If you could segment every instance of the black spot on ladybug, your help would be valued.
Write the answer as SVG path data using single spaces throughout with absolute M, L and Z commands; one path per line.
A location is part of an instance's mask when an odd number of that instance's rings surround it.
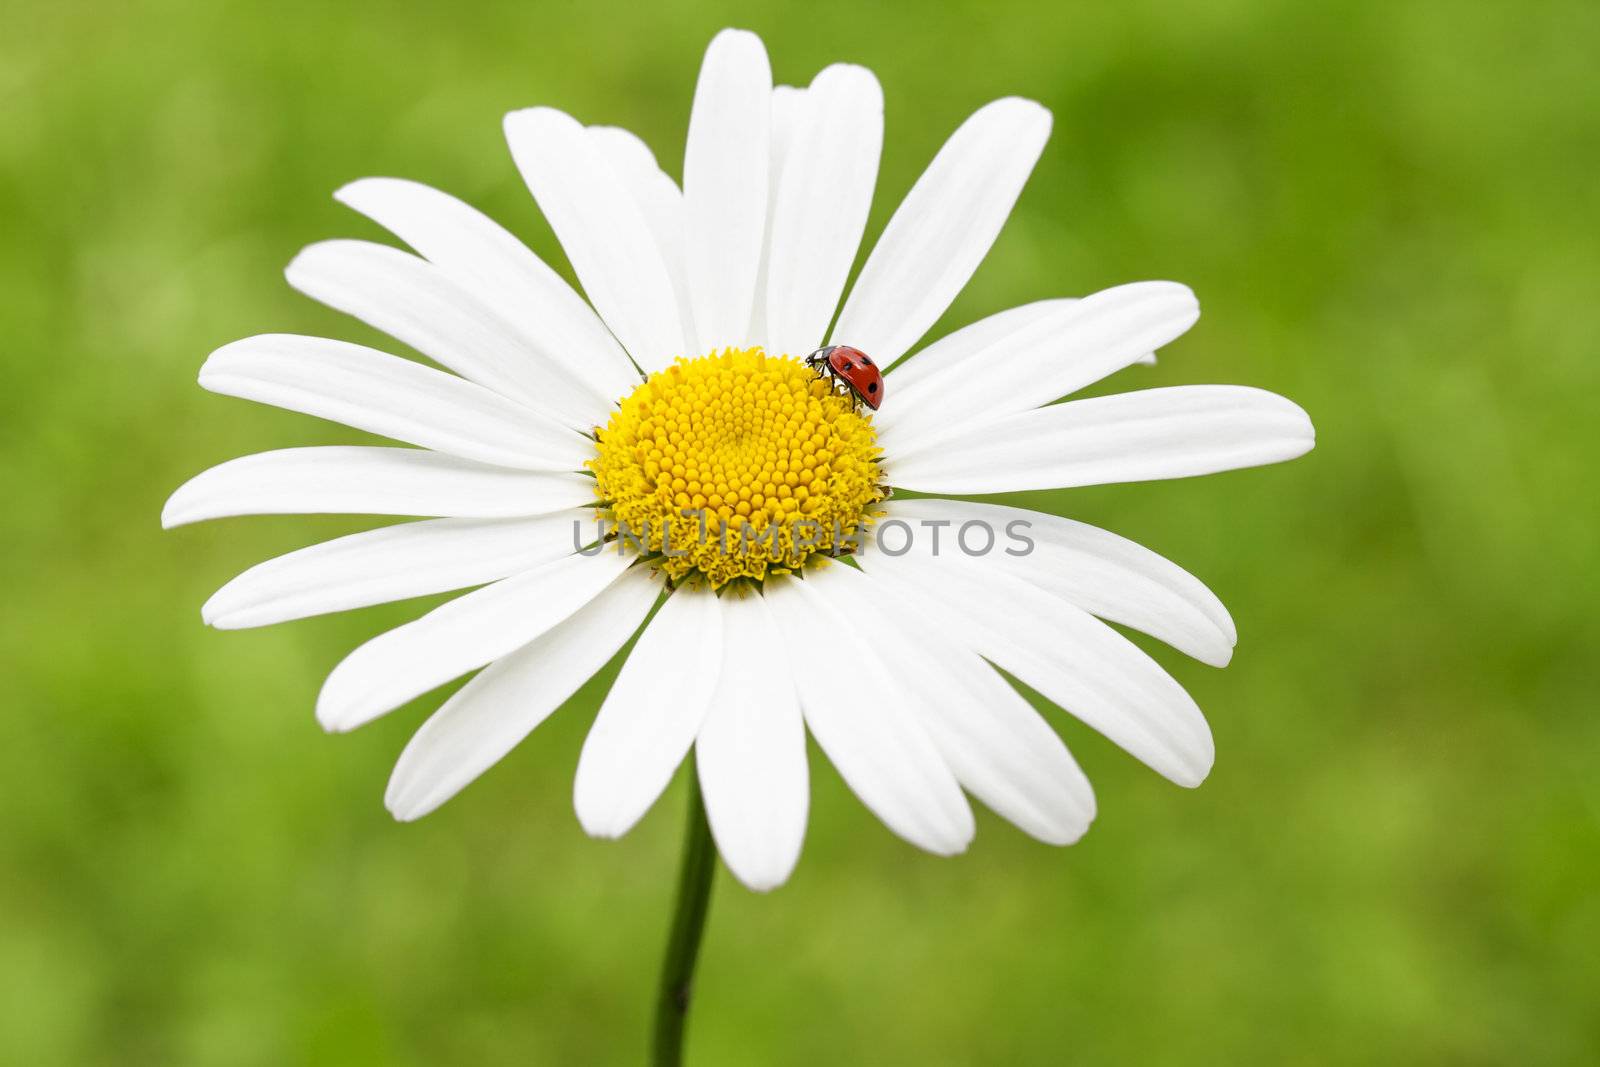
M 862 364 L 866 366 L 872 366 L 872 360 L 866 356 L 862 356 Z
M 877 392 L 878 388 L 878 384 L 876 382 L 868 383 L 868 392 L 873 393 Z

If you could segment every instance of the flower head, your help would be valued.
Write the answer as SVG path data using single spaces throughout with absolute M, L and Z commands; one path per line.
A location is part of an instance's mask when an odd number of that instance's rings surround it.
M 799 856 L 808 806 L 807 730 L 860 799 L 900 836 L 935 853 L 959 853 L 974 833 L 968 794 L 1046 843 L 1074 842 L 1095 816 L 1092 789 L 1054 730 L 994 667 L 1000 667 L 1180 785 L 1198 785 L 1212 766 L 1212 737 L 1199 709 L 1171 676 L 1107 622 L 1143 631 L 1208 664 L 1226 664 L 1236 639 L 1227 611 L 1199 581 L 1147 549 L 1080 522 L 1010 507 L 942 499 L 891 499 L 891 489 L 966 495 L 1187 476 L 1293 458 L 1313 446 L 1310 420 L 1290 401 L 1233 385 L 1163 388 L 1054 403 L 1175 341 L 1199 316 L 1187 287 L 1156 281 L 1024 305 L 975 322 L 900 362 L 951 303 L 995 240 L 1047 139 L 1051 117 L 1035 102 L 1003 98 L 976 111 L 946 142 L 895 213 L 839 307 L 865 229 L 883 136 L 882 94 L 870 71 L 836 64 L 801 89 L 773 85 L 764 47 L 749 33 L 725 30 L 710 45 L 695 94 L 681 188 L 633 135 L 539 107 L 506 117 L 511 154 L 582 283 L 582 297 L 512 235 L 458 199 L 406 180 L 364 179 L 336 194 L 412 248 L 337 240 L 310 246 L 287 269 L 292 286 L 387 333 L 444 369 L 334 340 L 266 334 L 217 350 L 199 375 L 205 388 L 343 422 L 415 447 L 303 447 L 244 457 L 200 474 L 172 495 L 166 525 L 246 513 L 333 512 L 424 517 L 312 546 L 246 570 L 207 602 L 203 617 L 219 628 L 255 626 L 449 590 L 474 589 L 354 650 L 329 676 L 316 705 L 324 727 L 347 731 L 463 674 L 478 672 L 428 719 L 401 755 L 385 799 L 401 820 L 428 814 L 506 754 L 637 633 L 639 637 L 591 728 L 576 772 L 575 803 L 583 827 L 600 837 L 624 834 L 654 802 L 692 746 L 713 832 L 731 871 L 758 890 L 784 882 Z M 825 344 L 853 346 L 889 369 L 879 410 L 866 408 L 805 358 Z
M 597 435 L 597 457 L 590 462 L 603 510 L 620 531 L 630 531 L 673 583 L 701 574 L 718 590 L 736 577 L 762 583 L 768 574 L 799 571 L 814 554 L 834 552 L 867 524 L 867 507 L 883 498 L 873 427 L 848 401 L 793 357 L 769 358 L 762 350 L 748 348 L 677 362 L 638 386 Z

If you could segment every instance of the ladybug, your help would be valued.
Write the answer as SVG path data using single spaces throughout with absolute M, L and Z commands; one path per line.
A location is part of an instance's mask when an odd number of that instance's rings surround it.
M 844 385 L 853 396 L 873 411 L 879 410 L 884 394 L 884 381 L 881 371 L 865 353 L 854 347 L 839 345 L 820 348 L 805 358 L 805 364 L 818 372 L 819 376 L 826 374 Z

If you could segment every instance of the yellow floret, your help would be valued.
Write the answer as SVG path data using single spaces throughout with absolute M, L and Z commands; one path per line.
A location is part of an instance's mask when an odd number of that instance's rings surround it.
M 679 360 L 651 377 L 621 401 L 606 427 L 597 432 L 597 456 L 589 462 L 607 525 L 628 531 L 618 546 L 643 545 L 652 563 L 676 583 L 699 573 L 717 588 L 738 577 L 761 582 L 769 572 L 794 572 L 811 560 L 848 550 L 853 540 L 866 534 L 869 506 L 883 498 L 873 424 L 796 358 L 770 356 L 756 347 Z

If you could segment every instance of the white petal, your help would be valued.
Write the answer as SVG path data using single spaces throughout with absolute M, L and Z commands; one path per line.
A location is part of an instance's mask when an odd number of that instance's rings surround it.
M 500 760 L 601 668 L 637 630 L 660 592 L 646 569 L 633 567 L 577 612 L 527 645 L 490 664 L 451 697 L 415 734 L 396 763 L 384 801 L 396 818 L 408 822 L 432 812 Z
M 659 797 L 696 737 L 716 688 L 722 661 L 722 615 L 715 597 L 709 591 L 681 589 L 670 595 L 628 656 L 587 737 L 580 756 L 574 788 L 575 810 L 584 829 L 593 836 L 611 838 L 625 834 Z
M 517 471 L 415 449 L 356 446 L 326 446 L 284 449 L 240 457 L 204 471 L 173 492 L 162 513 L 162 525 L 167 528 L 208 519 L 240 515 L 328 513 L 476 517 L 534 516 L 593 502 L 593 480 L 576 474 Z
M 911 360 L 905 381 L 896 374 L 891 419 L 880 429 L 880 443 L 888 454 L 905 454 L 960 431 L 973 422 L 1026 411 L 1072 393 L 1130 365 L 1155 348 L 1168 344 L 1187 330 L 1199 316 L 1198 304 L 1189 288 L 1172 282 L 1144 282 L 1110 288 L 1081 300 L 1052 302 L 1055 310 L 955 360 L 930 351 Z
M 1076 302 L 1072 297 L 1039 301 L 998 312 L 944 336 L 920 351 L 903 359 L 887 371 L 896 397 L 915 394 L 923 389 L 926 379 L 955 366 L 970 366 L 982 354 L 1002 345 L 1006 338 L 1021 333 L 1039 322 L 1046 321 Z M 891 411 L 887 408 L 873 416 L 876 425 Z
M 947 855 L 963 852 L 974 834 L 973 816 L 956 778 L 914 710 L 915 697 L 872 656 L 857 655 L 853 643 L 849 654 L 824 656 L 794 674 L 806 721 L 818 743 L 856 796 L 896 834 L 927 851 Z M 813 579 L 768 581 L 765 594 L 779 633 L 801 636 L 856 632 L 848 617 L 835 609 Z
M 976 494 L 1187 477 L 1290 460 L 1311 450 L 1315 432 L 1305 411 L 1281 396 L 1251 387 L 1204 385 L 1161 388 L 1067 402 L 975 424 L 911 453 L 896 455 L 886 464 L 890 481 L 897 487 L 928 493 Z
M 1025 509 L 953 500 L 893 500 L 885 509 L 889 517 L 911 524 L 916 535 L 910 549 L 925 552 L 932 548 L 935 527 L 919 527 L 924 523 L 945 523 L 939 545 L 941 554 L 981 553 L 980 564 L 1006 568 L 1028 581 L 1098 616 L 1145 632 L 1210 665 L 1227 665 L 1238 634 L 1224 605 L 1197 579 L 1163 557 L 1120 536 L 1080 522 Z
M 335 733 L 354 729 L 428 691 L 518 649 L 558 625 L 596 597 L 622 573 L 632 560 L 614 553 L 603 552 L 593 557 L 570 555 L 453 599 L 418 619 L 373 638 L 350 653 L 327 677 L 317 700 L 317 720 L 326 729 Z
M 718 686 L 696 742 L 697 766 L 710 825 L 719 850 L 731 872 L 751 890 L 766 891 L 786 882 L 798 859 L 804 838 L 809 801 L 805 730 L 798 699 L 785 658 L 788 649 L 772 625 L 763 597 L 751 596 L 741 600 L 722 598 L 724 653 Z
M 772 78 L 766 53 L 759 38 L 746 31 L 724 30 L 713 39 L 706 53 L 697 84 L 685 151 L 684 198 L 686 217 L 686 259 L 695 324 L 701 343 L 711 350 L 748 343 L 767 214 L 770 155 Z
M 766 223 L 767 240 L 763 242 L 762 254 L 755 291 L 757 295 L 753 312 L 751 334 L 753 341 L 769 351 L 775 351 L 767 336 L 767 302 L 764 296 L 768 291 L 773 215 L 778 199 L 777 195 L 804 104 L 806 90 L 786 85 L 778 85 L 773 88 L 771 99 L 771 133 L 768 208 Z
M 769 175 L 772 180 L 767 204 L 769 218 L 784 167 L 794 153 L 795 134 L 800 130 L 800 113 L 805 105 L 806 91 L 796 85 L 773 85 L 773 164 Z
M 875 77 L 862 67 L 835 64 L 819 73 L 806 93 L 773 207 L 765 297 L 768 350 L 776 354 L 806 355 L 819 346 L 832 319 L 858 249 L 870 207 L 883 139 L 883 95 Z
M 595 145 L 639 208 L 655 241 L 672 280 L 685 339 L 685 352 L 692 354 L 702 351 L 697 339 L 689 293 L 684 246 L 685 242 L 683 197 L 676 182 L 661 169 L 649 147 L 633 133 L 617 127 L 594 126 L 585 128 L 585 136 Z
M 366 347 L 323 338 L 288 335 L 263 335 L 236 341 L 213 352 L 198 374 L 201 386 L 213 392 L 257 401 L 331 420 L 386 437 L 481 462 L 529 470 L 576 471 L 593 452 L 592 441 L 521 404 L 473 382 Z
M 772 180 L 769 186 L 769 215 L 776 201 L 776 192 L 788 160 L 792 157 L 794 141 L 799 129 L 802 110 L 805 105 L 807 90 L 795 86 L 777 85 L 772 89 L 771 102 L 771 162 L 769 176 Z
M 367 178 L 345 185 L 334 197 L 385 227 L 430 261 L 473 290 L 545 358 L 583 380 L 597 396 L 611 401 L 636 385 L 639 377 L 622 349 L 592 309 L 572 287 L 516 237 L 467 203 L 420 183 L 392 178 Z
M 596 414 L 614 397 L 601 401 L 559 367 L 531 348 L 508 323 L 443 270 L 414 255 L 377 243 L 336 239 L 307 246 L 285 269 L 290 286 L 386 333 L 460 374 L 581 430 L 593 426 Z
M 893 677 L 915 693 L 922 721 L 962 786 L 1002 816 L 1036 838 L 1051 844 L 1068 845 L 1082 836 L 1095 816 L 1093 789 L 1063 743 L 1026 700 L 977 655 L 931 625 L 917 605 L 901 598 L 893 588 L 841 565 L 812 580 L 872 637 L 872 649 Z
M 911 347 L 945 311 L 987 253 L 1013 207 L 1050 133 L 1050 114 L 1035 102 L 1009 98 L 992 102 L 975 113 L 947 141 L 891 219 L 858 278 L 832 333 L 833 342 L 858 346 L 886 367 Z
M 859 558 L 870 575 L 895 587 L 899 595 L 921 605 L 931 621 L 958 636 L 964 644 L 1044 695 L 1174 782 L 1193 787 L 1203 780 L 1214 761 L 1214 747 L 1208 724 L 1191 698 L 1156 662 L 1126 638 L 1081 609 L 994 568 L 976 568 L 970 560 L 914 556 L 891 557 L 869 550 Z
M 686 339 L 669 270 L 642 211 L 613 168 L 574 118 L 550 108 L 534 108 L 510 113 L 505 117 L 505 133 L 517 167 L 567 254 L 592 304 L 641 368 L 647 371 L 666 366 L 673 358 L 686 354 Z
M 239 575 L 216 592 L 201 610 L 204 621 L 220 629 L 248 628 L 459 589 L 495 581 L 564 556 L 595 539 L 594 511 L 580 508 L 533 518 L 497 519 L 439 519 L 397 524 L 320 543 L 265 561 Z

